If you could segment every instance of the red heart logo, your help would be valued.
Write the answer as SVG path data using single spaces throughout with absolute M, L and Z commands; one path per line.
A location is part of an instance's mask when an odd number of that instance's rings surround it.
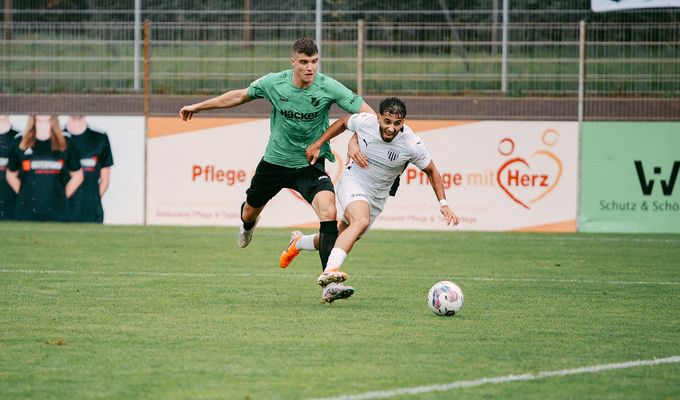
M 536 164 L 543 164 L 544 169 L 532 169 L 532 165 L 523 158 L 514 158 L 507 161 L 500 167 L 497 173 L 497 182 L 502 189 L 511 199 L 525 208 L 530 209 L 529 205 L 540 200 L 553 190 L 557 185 L 561 177 L 563 171 L 563 167 L 560 159 L 552 153 L 544 150 L 540 150 L 532 154 L 530 159 L 537 161 Z M 550 167 L 545 165 L 546 161 L 540 159 L 539 157 L 547 157 L 548 163 L 554 163 L 557 167 L 557 172 L 551 171 L 545 171 Z M 555 178 L 550 180 L 552 174 Z

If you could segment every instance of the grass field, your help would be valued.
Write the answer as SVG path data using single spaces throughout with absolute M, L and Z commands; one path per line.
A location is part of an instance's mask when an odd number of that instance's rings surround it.
M 236 248 L 233 228 L 134 227 L 1 223 L 0 262 L 0 398 L 105 399 L 308 399 L 312 398 L 489 399 L 680 399 L 680 298 L 680 235 L 616 235 L 374 231 L 361 240 L 343 266 L 357 292 L 353 298 L 322 306 L 315 278 L 320 271 L 317 254 L 304 253 L 285 271 L 277 266 L 278 255 L 289 239 L 284 229 L 258 229 L 249 249 Z M 434 316 L 425 305 L 428 287 L 442 279 L 457 281 L 465 292 L 465 303 L 459 315 L 447 318 Z M 630 363 L 613 370 L 612 364 L 661 359 L 676 357 L 662 364 Z

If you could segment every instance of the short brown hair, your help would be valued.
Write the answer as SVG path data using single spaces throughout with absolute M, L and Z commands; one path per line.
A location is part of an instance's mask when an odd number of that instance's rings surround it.
M 312 56 L 318 54 L 318 48 L 315 42 L 310 38 L 306 37 L 302 37 L 295 41 L 293 47 L 293 51 L 296 53 L 304 54 L 308 56 Z
M 406 107 L 404 103 L 400 99 L 395 97 L 391 97 L 383 100 L 379 105 L 379 112 L 381 115 L 386 112 L 395 116 L 402 118 L 402 119 L 406 117 Z

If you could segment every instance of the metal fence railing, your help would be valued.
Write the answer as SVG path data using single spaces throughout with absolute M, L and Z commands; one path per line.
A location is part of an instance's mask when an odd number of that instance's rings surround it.
M 680 100 L 680 11 L 645 13 L 634 22 L 628 22 L 636 14 L 624 13 L 606 18 L 581 10 L 555 10 L 539 15 L 536 11 L 514 10 L 508 25 L 505 58 L 497 10 L 478 10 L 456 11 L 453 18 L 442 18 L 442 9 L 381 12 L 377 10 L 326 10 L 322 32 L 322 70 L 365 96 L 409 96 L 423 98 L 462 98 L 495 97 L 503 99 L 574 99 L 578 92 L 580 35 L 578 18 L 588 17 L 585 36 L 586 50 L 584 87 L 587 98 Z M 34 95 L 141 95 L 141 60 L 135 58 L 143 44 L 135 41 L 136 28 L 130 10 L 109 10 L 105 12 L 15 10 L 8 32 L 6 19 L 2 26 L 5 36 L 0 42 L 0 96 L 6 105 L 15 97 Z M 149 88 L 152 96 L 210 96 L 235 88 L 241 88 L 268 72 L 288 68 L 291 43 L 300 36 L 315 36 L 315 23 L 309 12 L 287 11 L 292 22 L 271 22 L 277 10 L 254 10 L 200 11 L 145 10 L 143 16 L 149 20 Z

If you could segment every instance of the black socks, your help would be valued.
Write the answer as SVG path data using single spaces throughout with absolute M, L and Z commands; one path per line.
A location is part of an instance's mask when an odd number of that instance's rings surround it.
M 244 201 L 241 206 L 240 217 L 243 223 L 244 230 L 248 231 L 252 230 L 255 225 L 257 220 L 251 222 L 247 222 L 243 221 L 243 210 L 246 203 Z
M 324 221 L 320 222 L 319 247 L 319 253 L 322 265 L 322 270 L 325 270 L 329 256 L 335 244 L 335 242 L 338 236 L 337 221 Z

